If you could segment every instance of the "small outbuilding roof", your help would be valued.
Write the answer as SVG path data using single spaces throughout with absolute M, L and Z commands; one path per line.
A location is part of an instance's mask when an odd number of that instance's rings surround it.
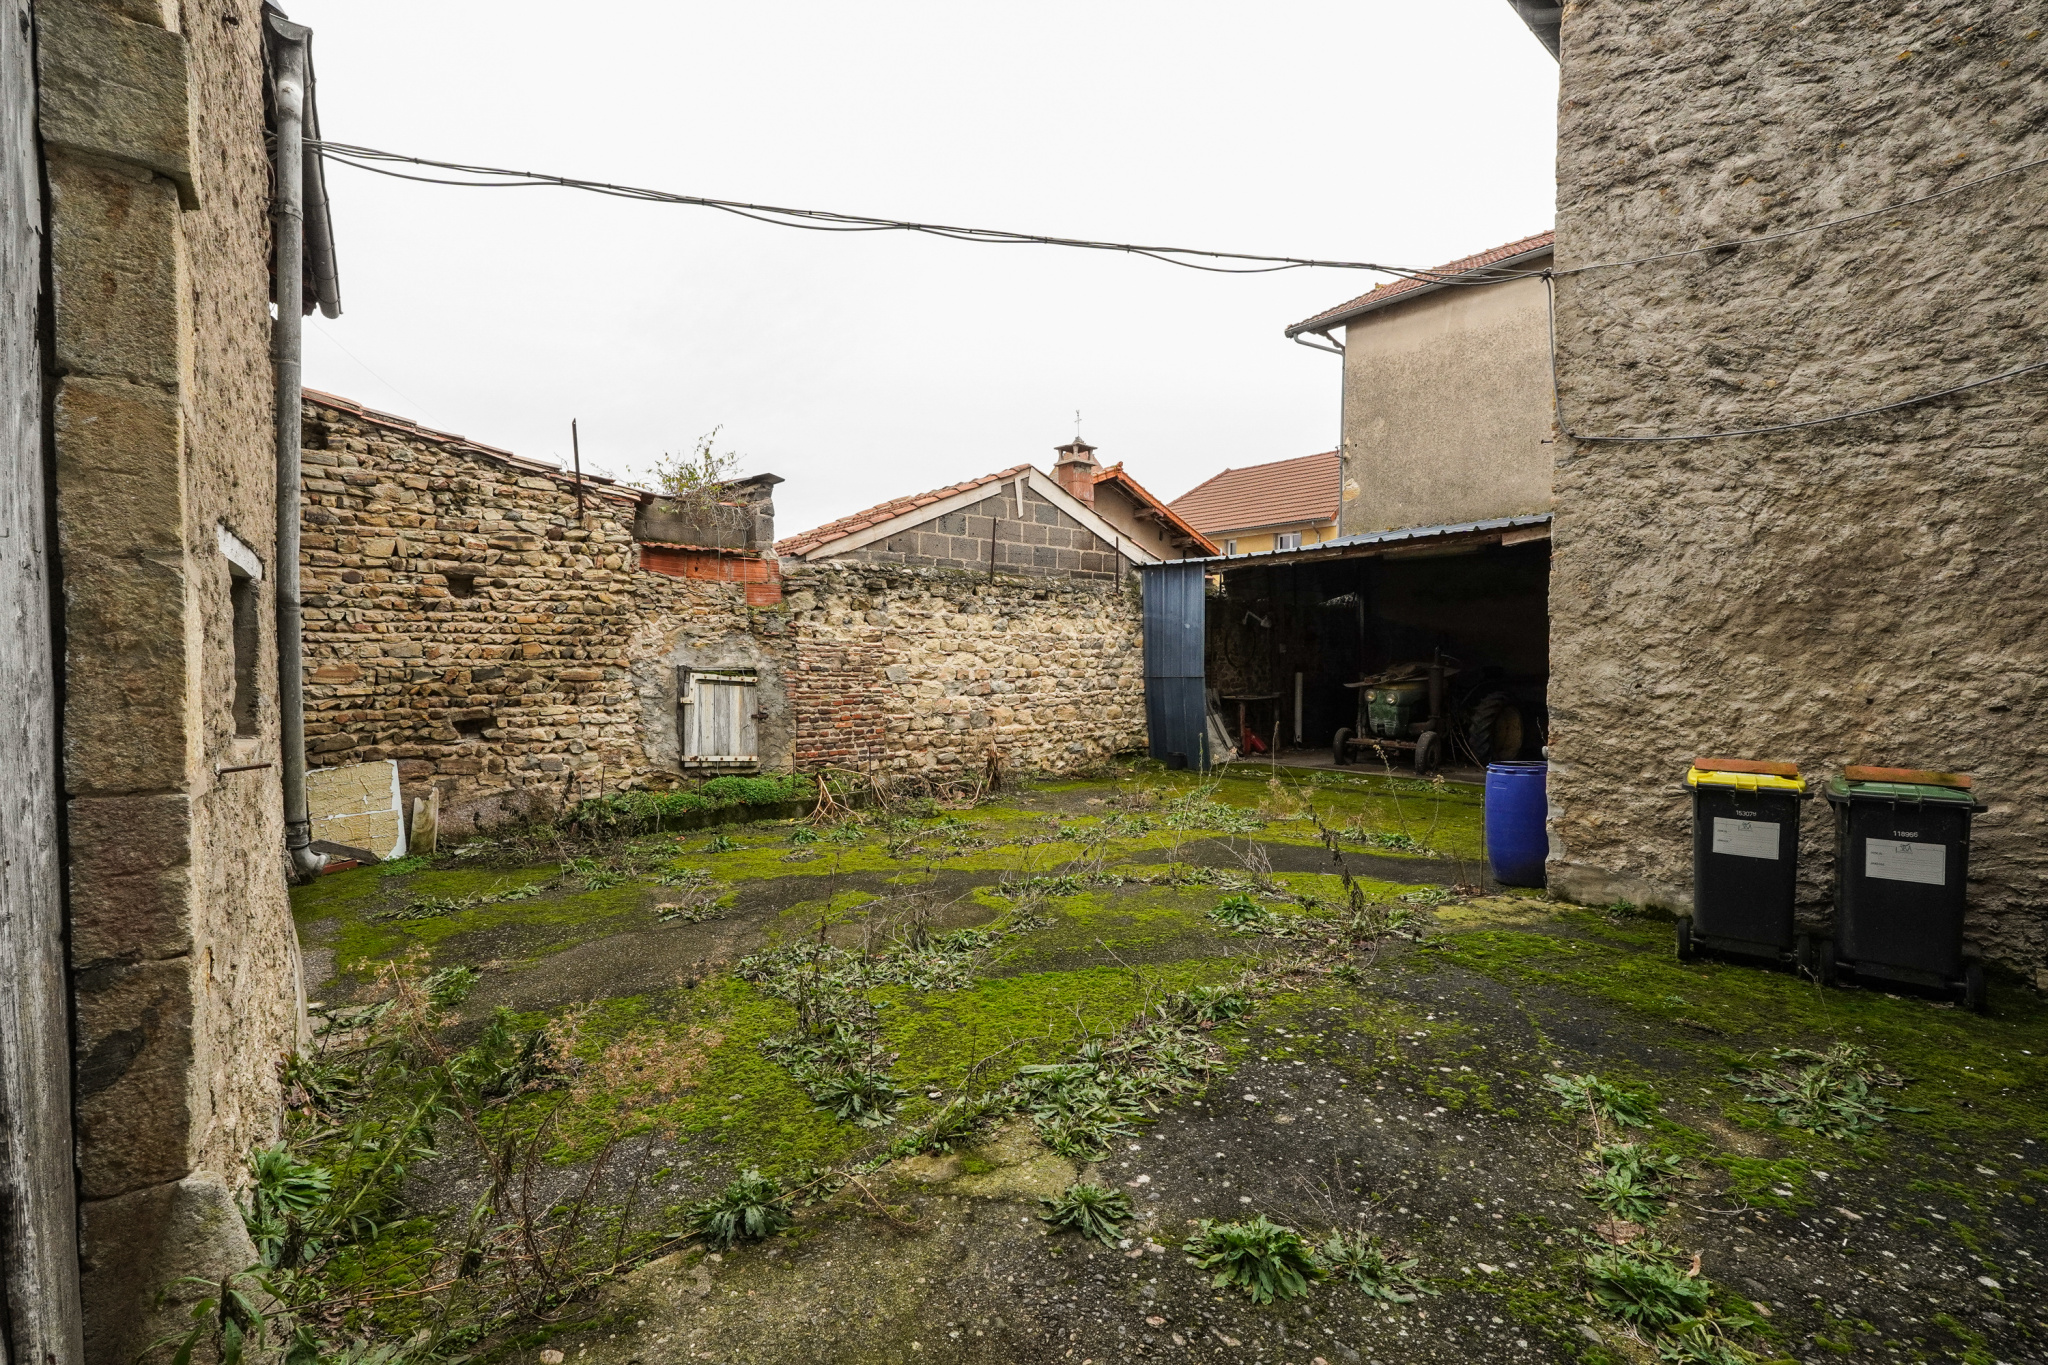
M 1335 521 L 1339 511 L 1340 454 L 1332 451 L 1238 469 L 1227 469 L 1169 503 L 1172 511 L 1212 540 L 1223 533 L 1269 527 Z
M 1375 286 L 1374 290 L 1287 328 L 1285 335 L 1291 338 L 1304 333 L 1321 333 L 1399 300 L 1456 284 L 1463 287 L 1489 282 L 1490 274 L 1512 279 L 1513 269 L 1554 250 L 1554 228 L 1441 265 L 1412 277 Z
M 774 548 L 781 555 L 803 555 L 832 542 L 897 519 L 905 514 L 952 498 L 960 494 L 1014 477 L 1032 468 L 1028 463 L 931 491 L 891 500 L 834 520 L 812 529 L 777 541 Z
M 1220 547 L 1174 511 L 1172 507 L 1153 495 L 1125 471 L 1121 461 L 1102 469 L 1092 477 L 1098 487 L 1107 484 L 1121 489 L 1144 509 L 1153 514 L 1168 527 L 1170 532 L 1185 538 L 1195 548 L 1209 555 L 1220 553 Z

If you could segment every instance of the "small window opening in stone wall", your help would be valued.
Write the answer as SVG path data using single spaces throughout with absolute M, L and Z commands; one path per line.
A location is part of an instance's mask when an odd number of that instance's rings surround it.
M 699 670 L 678 667 L 678 733 L 680 750 L 684 764 L 749 764 L 758 762 L 758 724 L 760 720 L 757 671 L 752 669 Z
M 482 742 L 486 733 L 495 723 L 493 718 L 483 717 L 455 721 L 455 727 L 462 742 Z
M 259 581 L 238 565 L 231 564 L 229 589 L 232 627 L 233 685 L 232 713 L 237 737 L 254 737 L 260 732 L 258 684 L 261 638 Z
M 470 598 L 476 595 L 477 574 L 450 573 L 445 575 L 447 590 L 452 597 L 461 598 Z

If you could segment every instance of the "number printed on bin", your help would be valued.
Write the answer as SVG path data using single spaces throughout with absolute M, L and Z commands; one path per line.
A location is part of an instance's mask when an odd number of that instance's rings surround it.
M 1773 860 L 1779 859 L 1780 826 L 1777 822 L 1757 821 L 1715 817 L 1713 825 L 1713 853 Z
M 1866 839 L 1865 875 L 1870 878 L 1919 883 L 1939 886 L 1945 883 L 1946 844 Z

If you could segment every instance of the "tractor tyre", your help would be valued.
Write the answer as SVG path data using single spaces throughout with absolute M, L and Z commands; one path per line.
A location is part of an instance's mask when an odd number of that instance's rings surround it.
M 1433 731 L 1425 731 L 1416 738 L 1414 753 L 1414 772 L 1419 775 L 1428 775 L 1436 771 L 1440 763 L 1441 757 L 1439 736 Z
M 1481 766 L 1494 761 L 1511 761 L 1519 756 L 1524 740 L 1523 718 L 1512 697 L 1507 692 L 1494 692 L 1483 698 L 1471 711 L 1467 726 L 1467 740 L 1474 757 Z
M 1333 742 L 1332 762 L 1334 766 L 1346 766 L 1349 761 L 1348 750 L 1352 732 L 1348 729 L 1341 729 L 1336 732 Z

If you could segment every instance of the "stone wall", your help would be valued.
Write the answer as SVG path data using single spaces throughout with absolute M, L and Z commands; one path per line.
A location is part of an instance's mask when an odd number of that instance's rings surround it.
M 41 0 L 35 6 L 50 207 L 57 536 L 64 595 L 64 761 L 76 1043 L 76 1126 L 87 1359 L 128 1359 L 164 1327 L 150 1300 L 182 1274 L 219 1275 L 250 1265 L 253 1253 L 232 1200 L 250 1148 L 276 1134 L 280 1065 L 298 1037 L 295 948 L 284 885 L 275 698 L 268 198 L 260 16 L 251 8 L 226 21 L 217 6 Z M 245 607 L 239 665 L 234 599 Z M 236 716 L 237 674 L 246 678 L 244 714 Z M 234 556 L 255 570 L 238 589 Z
M 1678 782 L 1689 758 L 1706 753 L 1797 760 L 1819 774 L 1856 762 L 1974 772 L 1991 810 L 1976 819 L 1968 934 L 1996 958 L 2031 972 L 2044 967 L 2048 808 L 2048 556 L 2039 527 L 2048 468 L 2048 372 L 1911 407 L 1776 435 L 1667 444 L 1565 442 L 1559 446 L 1553 594 L 1552 884 L 1580 899 L 1685 904 L 1689 814 Z M 1823 0 L 1684 8 L 1574 4 L 1565 14 L 1558 164 L 1558 263 L 1561 270 L 1777 231 L 1912 199 L 2048 155 L 2048 44 L 2019 8 L 1880 7 Z M 1681 433 L 1770 425 L 1893 403 L 2042 360 L 2048 305 L 2040 247 L 2043 171 L 2033 170 L 1823 232 L 1557 280 L 1562 423 L 1583 435 Z M 1814 802 L 1805 827 L 1802 897 L 1808 915 L 1824 915 L 1832 872 L 1827 810 Z
M 641 702 L 627 668 L 627 643 L 643 620 L 643 594 L 664 590 L 637 572 L 632 525 L 644 494 L 589 486 L 579 518 L 573 479 L 550 467 L 325 396 L 307 395 L 303 535 L 308 752 L 314 767 L 397 759 L 404 800 L 440 789 L 441 828 L 455 834 L 541 812 L 647 775 L 640 737 Z M 706 602 L 744 590 L 706 585 Z
M 1088 769 L 1145 742 L 1138 582 L 1006 578 L 943 568 L 848 565 L 829 561 L 785 567 L 792 648 L 791 686 L 804 701 L 797 711 L 795 762 L 799 768 L 860 767 L 895 776 L 966 779 L 981 771 L 993 747 L 1008 772 L 1060 773 Z

